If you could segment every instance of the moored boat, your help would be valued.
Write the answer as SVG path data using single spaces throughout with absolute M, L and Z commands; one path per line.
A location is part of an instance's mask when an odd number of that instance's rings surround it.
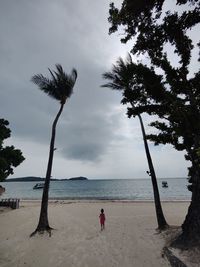
M 32 188 L 35 189 L 43 189 L 44 187 L 44 183 L 38 183 Z
M 168 183 L 165 181 L 162 182 L 162 187 L 164 188 L 168 188 Z

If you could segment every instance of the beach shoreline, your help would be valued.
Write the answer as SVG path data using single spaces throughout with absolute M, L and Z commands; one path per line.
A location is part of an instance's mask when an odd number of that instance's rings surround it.
M 118 203 L 116 202 L 129 203 L 154 203 L 154 200 L 150 199 L 137 199 L 133 200 L 127 199 L 102 199 L 96 198 L 98 199 L 92 198 L 50 198 L 48 202 L 50 203 L 53 202 L 74 202 L 74 203 L 78 202 L 89 203 L 109 202 L 113 203 L 111 202 Z M 179 203 L 190 203 L 191 200 L 185 199 L 165 199 L 160 201 L 163 203 L 169 203 L 174 202 Z M 35 198 L 20 198 L 20 202 L 41 202 L 41 199 Z
M 21 200 L 19 209 L 9 211 L 0 213 L 1 224 L 0 239 L 0 266 L 5 267 L 16 266 L 43 267 L 47 266 L 51 267 L 111 267 L 117 266 L 130 267 L 134 266 L 139 267 L 158 267 L 162 266 L 170 267 L 169 262 L 163 257 L 162 250 L 166 243 L 167 238 L 156 231 L 157 226 L 154 201 L 123 201 L 71 200 L 51 200 L 49 202 L 49 220 L 50 226 L 54 228 L 51 238 L 47 234 L 41 235 L 37 235 L 31 238 L 29 236 L 35 229 L 38 222 L 40 207 L 40 200 Z M 189 201 L 170 202 L 162 202 L 164 213 L 169 224 L 180 228 L 188 209 Z M 106 227 L 105 231 L 100 231 L 99 218 L 100 208 L 104 208 L 106 216 Z

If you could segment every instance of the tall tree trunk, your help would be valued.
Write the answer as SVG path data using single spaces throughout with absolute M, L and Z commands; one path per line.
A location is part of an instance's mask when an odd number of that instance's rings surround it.
M 159 230 L 163 230 L 167 228 L 168 226 L 163 213 L 161 204 L 160 199 L 156 176 L 153 165 L 149 149 L 146 137 L 146 135 L 142 119 L 141 115 L 138 115 L 138 117 L 140 121 L 141 127 L 144 143 L 146 154 L 147 159 L 149 167 L 152 184 L 153 187 L 154 199 L 156 214 L 157 219 L 158 227 Z
M 193 187 L 192 198 L 185 220 L 182 226 L 182 233 L 178 239 L 179 241 L 178 243 L 184 247 L 188 248 L 189 247 L 200 245 L 200 187 L 199 178 L 198 176 L 198 181 L 194 184 L 193 182 Z
M 190 181 L 191 179 L 192 184 L 190 187 L 192 192 L 192 196 L 190 205 L 188 209 L 188 212 L 184 221 L 182 225 L 182 231 L 181 235 L 171 244 L 175 247 L 184 248 L 189 248 L 193 246 L 200 246 L 200 158 L 197 151 L 199 149 L 200 145 L 199 136 L 195 136 L 195 146 L 192 151 L 191 154 L 192 163 L 191 172 L 191 176 Z
M 55 151 L 54 147 L 56 132 L 56 126 L 59 118 L 62 112 L 64 105 L 62 103 L 58 113 L 55 118 L 52 127 L 52 132 L 50 146 L 49 154 L 49 158 L 48 162 L 46 175 L 43 192 L 41 206 L 40 215 L 38 225 L 36 229 L 30 236 L 33 236 L 36 232 L 40 232 L 47 231 L 50 233 L 51 228 L 52 229 L 49 225 L 48 218 L 48 206 L 49 190 L 51 174 L 53 161 L 54 149 Z

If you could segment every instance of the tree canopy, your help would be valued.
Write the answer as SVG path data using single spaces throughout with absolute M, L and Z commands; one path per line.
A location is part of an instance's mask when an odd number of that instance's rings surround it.
M 139 0 L 141 1 L 123 0 L 120 10 L 111 2 L 109 12 L 110 34 L 119 31 L 123 36 L 120 41 L 124 43 L 130 41 L 133 45 L 131 50 L 132 58 L 130 54 L 126 60 L 119 59 L 117 63 L 125 66 L 125 70 L 132 74 L 130 80 L 125 80 L 119 81 L 130 85 L 123 92 L 123 96 L 122 103 L 129 105 L 128 112 L 129 117 L 144 113 L 151 115 L 157 115 L 157 121 L 154 116 L 150 125 L 157 129 L 157 133 L 148 137 L 157 144 L 171 144 L 178 150 L 186 150 L 186 159 L 191 161 L 191 166 L 189 169 L 189 175 L 191 184 L 188 188 L 192 191 L 192 200 L 185 220 L 182 227 L 183 232 L 179 240 L 189 244 L 199 244 L 200 236 L 200 207 L 199 203 L 200 199 L 200 103 L 200 69 L 194 70 L 191 66 L 193 51 L 199 51 L 200 45 L 200 41 L 194 41 L 190 32 L 199 26 L 200 18 L 200 2 L 197 0 L 178 0 L 174 1 L 162 0 Z M 196 58 L 198 62 L 200 58 Z
M 133 116 L 145 112 L 151 115 L 158 115 L 161 120 L 154 121 L 150 124 L 159 130 L 158 134 L 150 135 L 149 138 L 157 144 L 172 144 L 176 149 L 180 150 L 187 149 L 186 159 L 193 161 L 197 160 L 197 154 L 193 153 L 200 145 L 197 135 L 199 135 L 200 129 L 200 71 L 191 74 L 190 69 L 191 55 L 194 47 L 199 47 L 199 43 L 194 44 L 187 31 L 190 30 L 200 22 L 200 17 L 199 13 L 200 7 L 199 1 L 190 0 L 180 1 L 176 1 L 177 5 L 182 7 L 182 12 L 166 10 L 166 6 L 169 1 L 160 0 L 148 1 L 136 1 L 124 0 L 120 10 L 115 7 L 114 3 L 110 3 L 109 20 L 111 24 L 110 33 L 117 31 L 121 25 L 124 30 L 121 41 L 125 43 L 133 39 L 133 47 L 131 52 L 134 56 L 144 54 L 150 63 L 133 62 L 130 55 L 125 62 L 121 59 L 118 60 L 118 64 L 125 64 L 127 71 L 132 72 L 132 79 L 127 82 L 132 82 L 132 90 L 125 90 L 122 102 L 127 104 L 129 103 L 133 106 L 128 109 L 128 117 Z M 174 67 L 172 61 L 169 57 L 166 50 L 166 45 L 170 45 L 179 59 L 178 67 Z M 192 169 L 189 170 L 191 175 Z
M 10 137 L 11 135 L 11 131 L 8 127 L 9 123 L 8 121 L 4 119 L 0 119 L 0 181 L 2 181 L 6 179 L 9 175 L 13 174 L 13 168 L 16 167 L 22 163 L 25 159 L 22 154 L 22 153 L 19 149 L 15 149 L 15 147 L 13 146 L 5 146 L 4 148 L 3 144 L 4 140 Z

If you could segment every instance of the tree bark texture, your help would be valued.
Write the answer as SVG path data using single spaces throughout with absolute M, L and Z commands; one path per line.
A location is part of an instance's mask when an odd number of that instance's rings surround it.
M 143 138 L 145 149 L 147 159 L 150 172 L 151 179 L 153 188 L 154 198 L 155 207 L 157 220 L 159 230 L 163 230 L 167 228 L 168 226 L 168 225 L 165 219 L 162 209 L 159 193 L 159 189 L 158 188 L 156 175 L 154 169 L 153 164 L 150 153 L 146 137 L 146 135 L 142 119 L 141 115 L 138 115 L 141 127 Z

